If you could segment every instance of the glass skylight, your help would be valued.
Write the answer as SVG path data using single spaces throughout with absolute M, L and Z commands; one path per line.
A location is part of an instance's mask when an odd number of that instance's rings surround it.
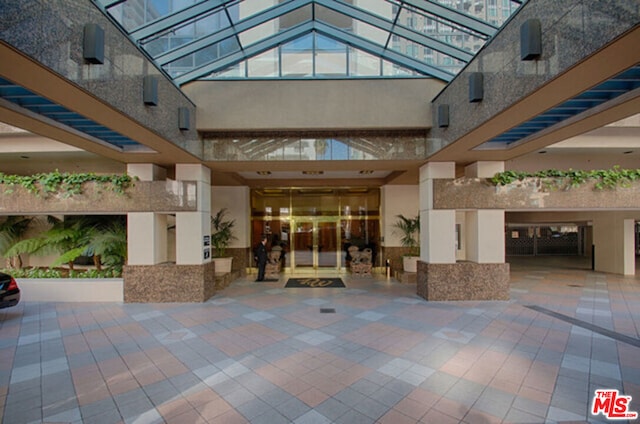
M 92 0 L 121 25 L 124 31 L 179 84 L 198 79 L 225 78 L 319 78 L 424 76 L 450 81 L 525 0 L 248 0 Z

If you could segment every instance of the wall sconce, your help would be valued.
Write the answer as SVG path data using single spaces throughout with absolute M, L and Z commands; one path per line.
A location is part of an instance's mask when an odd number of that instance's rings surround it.
M 521 53 L 521 59 L 526 61 L 538 59 L 541 54 L 542 45 L 541 38 L 541 22 L 537 19 L 529 19 L 522 24 L 520 33 Z
M 438 127 L 443 128 L 445 128 L 449 126 L 449 105 L 447 104 L 442 104 L 438 106 L 437 113 L 437 119 Z
M 189 130 L 191 129 L 190 120 L 190 112 L 188 108 L 186 107 L 179 107 L 178 110 L 178 122 L 179 130 L 184 131 Z
M 483 85 L 483 74 L 480 72 L 474 72 L 469 74 L 469 102 L 473 103 L 482 101 L 484 92 Z
M 87 63 L 96 64 L 104 64 L 104 31 L 98 24 L 85 24 L 83 35 L 83 58 Z
M 145 105 L 156 106 L 158 103 L 158 80 L 156 76 L 148 75 L 143 78 L 143 101 Z

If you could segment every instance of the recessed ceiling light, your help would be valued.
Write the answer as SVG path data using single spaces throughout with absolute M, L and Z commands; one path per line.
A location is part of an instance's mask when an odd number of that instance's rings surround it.
M 271 173 L 271 171 L 257 171 L 257 174 L 260 175 L 264 176 L 272 174 Z
M 321 175 L 325 172 L 323 171 L 303 171 L 301 172 L 305 175 Z

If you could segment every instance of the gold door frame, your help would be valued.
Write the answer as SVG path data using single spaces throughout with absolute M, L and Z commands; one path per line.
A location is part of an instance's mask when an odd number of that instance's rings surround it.
M 338 216 L 324 216 L 320 217 L 298 216 L 288 218 L 291 230 L 290 237 L 291 237 L 290 244 L 291 248 L 289 254 L 291 259 L 290 264 L 291 271 L 316 270 L 321 269 L 339 271 L 342 266 L 341 261 L 342 257 L 341 242 L 340 225 L 342 218 Z M 335 266 L 321 266 L 320 263 L 321 246 L 319 244 L 319 224 L 326 223 L 334 224 L 336 245 L 334 252 L 328 252 L 335 254 Z M 300 265 L 296 259 L 296 251 L 300 249 L 294 249 L 298 242 L 296 238 L 299 232 L 294 230 L 298 225 L 304 223 L 312 225 L 312 249 L 311 266 Z

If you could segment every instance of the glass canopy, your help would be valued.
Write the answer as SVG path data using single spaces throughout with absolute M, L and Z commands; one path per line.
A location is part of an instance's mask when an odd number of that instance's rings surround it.
M 115 20 L 132 39 L 178 84 L 200 79 L 243 78 L 327 78 L 427 76 L 449 81 L 455 76 L 499 28 L 526 0 L 92 0 Z

